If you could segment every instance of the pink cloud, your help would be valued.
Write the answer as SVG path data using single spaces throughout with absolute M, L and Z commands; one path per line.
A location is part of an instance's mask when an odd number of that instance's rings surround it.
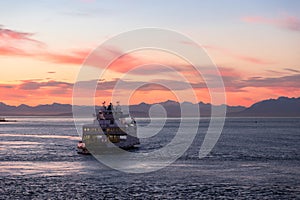
M 216 46 L 210 45 L 203 45 L 200 47 L 206 48 L 204 49 L 215 51 L 227 56 L 233 57 L 233 58 L 241 60 L 247 62 L 255 64 L 259 64 L 263 65 L 268 64 L 274 64 L 274 62 L 263 59 L 250 56 L 244 55 L 231 51 L 228 49 Z M 196 44 L 185 41 L 181 41 L 181 43 L 188 45 L 194 45 Z
M 52 102 L 54 101 L 64 103 L 70 103 L 71 100 L 73 84 L 72 83 L 56 81 L 52 80 L 48 81 L 42 80 L 38 80 L 32 79 L 34 80 L 24 80 L 19 83 L 1 84 L 0 82 L 0 91 L 2 100 L 15 104 L 19 104 L 21 98 L 23 103 L 35 105 L 42 103 Z
M 83 63 L 87 55 L 89 54 L 90 50 L 86 49 L 87 50 L 72 50 L 63 54 L 62 53 L 44 52 L 39 55 L 36 56 L 40 58 L 40 59 L 50 61 L 55 63 L 72 64 L 79 65 Z
M 217 51 L 218 52 L 224 55 L 232 57 L 236 59 L 238 59 L 247 62 L 255 64 L 265 65 L 266 64 L 274 64 L 274 62 L 263 59 L 250 56 L 244 55 L 231 51 L 228 49 L 215 46 L 208 45 L 204 45 L 203 47 L 209 50 Z
M 0 27 L 0 45 L 2 44 L 15 42 L 19 41 L 34 43 L 37 45 L 43 45 L 45 44 L 37 40 L 31 38 L 34 36 L 34 33 L 25 32 L 17 31 Z
M 23 80 L 21 84 L 17 85 L 17 88 L 23 90 L 33 90 L 49 88 L 53 88 L 68 89 L 72 89 L 73 85 L 72 83 L 65 82 L 59 81 L 49 80 L 51 81 L 46 81 L 28 80 Z
M 16 56 L 31 57 L 37 59 L 55 63 L 77 65 L 81 65 L 85 60 L 92 50 L 92 48 L 74 49 L 70 50 L 66 50 L 62 52 L 48 51 L 45 46 L 41 46 L 42 42 L 29 38 L 34 34 L 13 31 L 8 29 L 0 29 L 0 55 L 5 56 Z M 128 54 L 124 54 L 117 49 L 111 47 L 107 47 L 106 52 L 107 55 L 100 55 L 96 52 L 93 56 L 93 58 L 88 61 L 90 65 L 97 67 L 97 65 L 111 57 L 115 57 L 115 55 L 122 55 L 109 68 L 113 70 L 119 72 L 125 72 L 129 70 L 133 67 L 139 65 L 145 64 L 145 61 L 134 57 Z
M 33 33 L 16 31 L 14 30 L 3 28 L 0 25 L 0 55 L 9 56 L 31 56 L 42 49 L 44 49 L 46 45 L 42 42 L 39 41 L 32 38 L 34 35 Z
M 248 77 L 243 75 L 238 71 L 232 68 L 221 68 L 221 72 L 225 87 L 231 100 L 229 101 L 239 104 L 243 98 L 241 96 L 253 97 L 254 99 L 257 95 L 266 96 L 266 91 L 275 95 L 291 96 L 299 94 L 300 82 L 299 83 L 300 73 L 293 69 L 288 75 L 266 76 L 262 76 Z M 33 104 L 48 103 L 54 101 L 63 103 L 70 103 L 71 97 L 72 95 L 73 83 L 53 80 L 33 79 L 29 80 L 22 80 L 17 83 L 0 84 L 0 93 L 2 94 L 1 98 L 6 101 L 16 104 L 22 99 L 28 103 Z M 102 98 L 111 96 L 112 91 L 117 81 L 121 81 L 120 91 L 126 92 L 129 88 L 144 84 L 144 86 L 139 88 L 139 91 L 150 92 L 163 92 L 169 90 L 159 84 L 162 83 L 171 86 L 172 90 L 186 90 L 189 83 L 197 91 L 201 94 L 201 98 L 203 97 L 203 93 L 207 89 L 205 82 L 187 82 L 185 83 L 179 80 L 157 79 L 151 80 L 155 83 L 150 83 L 142 81 L 130 80 L 116 80 L 108 81 L 102 80 L 98 82 L 97 96 Z M 82 95 L 85 96 L 84 93 L 90 91 L 84 88 Z M 89 87 L 89 81 L 86 81 L 85 85 Z
M 242 21 L 250 23 L 264 24 L 271 25 L 281 28 L 283 28 L 294 31 L 300 31 L 300 19 L 294 16 L 285 16 L 278 18 L 268 18 L 260 16 L 248 16 L 242 18 Z
M 70 50 L 63 53 L 53 52 L 48 51 L 46 47 L 47 47 L 43 42 L 33 39 L 34 34 L 32 33 L 16 31 L 9 29 L 5 29 L 0 26 L 0 55 L 5 56 L 18 56 L 31 57 L 39 59 L 56 63 L 71 64 L 82 64 L 84 60 L 90 51 L 89 49 L 77 50 Z
M 20 56 L 29 56 L 29 54 L 25 51 L 19 48 L 14 47 L 10 46 L 5 46 L 0 45 L 0 55 L 11 56 L 11 55 Z
M 28 40 L 33 41 L 33 40 L 29 38 L 34 34 L 31 33 L 21 32 L 8 29 L 4 29 L 0 27 L 0 39 L 2 40 L 7 39 L 24 40 Z

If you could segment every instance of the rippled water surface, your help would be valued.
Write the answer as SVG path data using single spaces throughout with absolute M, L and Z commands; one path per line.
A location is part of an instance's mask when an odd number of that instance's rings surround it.
M 0 123 L 0 191 L 0 199 L 40 199 L 55 198 L 68 199 L 111 198 L 128 199 L 132 198 L 143 199 L 163 198 L 182 199 L 198 198 L 249 199 L 261 199 L 265 198 L 274 199 L 300 199 L 300 118 L 228 118 L 220 138 L 212 152 L 204 159 L 198 159 L 198 153 L 209 123 L 209 119 L 200 119 L 198 134 L 189 149 L 174 163 L 167 167 L 157 171 L 143 174 L 129 174 L 112 169 L 102 164 L 91 156 L 77 155 L 76 150 L 76 144 L 80 138 L 77 133 L 72 118 L 14 118 L 18 122 L 6 122 Z M 137 149 L 131 150 L 136 153 L 143 152 L 150 152 L 161 148 L 170 142 L 176 133 L 180 124 L 180 119 L 169 119 L 159 133 L 147 139 L 141 139 L 141 146 Z M 149 121 L 145 119 L 138 119 L 137 123 L 142 128 L 148 128 L 150 132 L 143 135 L 151 134 L 151 128 L 156 131 L 161 122 L 158 118 L 149 125 Z M 137 166 L 130 166 L 136 168 L 151 168 L 151 165 L 144 164 Z M 185 135 L 189 138 L 189 130 L 187 125 Z M 88 120 L 82 120 L 82 124 L 89 122 Z M 160 165 L 159 158 L 156 164 Z

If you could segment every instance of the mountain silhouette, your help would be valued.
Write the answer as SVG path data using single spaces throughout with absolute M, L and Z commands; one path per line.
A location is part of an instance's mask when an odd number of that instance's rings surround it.
M 300 97 L 298 98 L 279 97 L 278 99 L 270 99 L 261 101 L 256 103 L 242 111 L 238 113 L 233 113 L 237 116 L 242 116 L 253 117 L 257 116 L 266 117 L 299 117 L 300 115 Z
M 212 105 L 208 103 L 198 102 L 200 103 L 195 104 L 188 102 L 178 103 L 178 102 L 169 100 L 161 103 L 153 104 L 142 103 L 135 105 L 130 105 L 129 110 L 130 114 L 135 117 L 157 117 L 195 117 L 193 113 L 199 109 L 201 117 L 209 117 L 211 114 L 211 108 L 213 107 L 217 108 L 222 107 L 226 107 L 227 111 L 227 116 L 232 117 L 300 117 L 300 97 L 298 98 L 279 97 L 278 99 L 270 99 L 261 101 L 254 104 L 249 107 L 239 106 L 217 105 Z M 72 105 L 68 104 L 61 104 L 57 103 L 34 106 L 30 106 L 23 104 L 16 106 L 11 106 L 0 102 L 0 116 L 72 116 Z M 93 112 L 93 108 L 90 106 L 74 106 L 75 110 L 89 111 L 92 117 Z M 181 113 L 181 108 L 184 108 L 185 113 Z M 95 108 L 99 110 L 99 107 Z

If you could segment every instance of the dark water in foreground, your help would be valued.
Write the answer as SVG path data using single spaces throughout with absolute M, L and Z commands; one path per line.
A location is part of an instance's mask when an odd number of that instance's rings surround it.
M 209 156 L 203 159 L 198 158 L 199 148 L 208 125 L 208 119 L 201 120 L 199 130 L 193 144 L 183 156 L 171 165 L 159 171 L 141 174 L 129 174 L 111 169 L 100 163 L 91 156 L 78 155 L 75 148 L 78 140 L 78 136 L 71 118 L 18 118 L 16 123 L 0 123 L 0 199 L 46 199 L 50 198 L 71 199 L 101 199 L 106 198 L 129 199 L 160 199 L 164 198 L 179 199 L 207 199 L 211 198 L 230 199 L 300 199 L 300 118 L 247 118 L 239 119 L 231 118 L 227 119 L 221 136 L 217 144 Z M 148 140 L 142 139 L 140 148 L 133 151 L 147 152 L 161 147 L 168 143 L 176 131 L 179 123 L 179 119 L 172 119 L 167 121 L 165 128 L 157 135 Z M 147 124 L 146 120 L 138 119 L 138 124 L 143 126 Z M 135 167 L 150 167 L 145 165 Z

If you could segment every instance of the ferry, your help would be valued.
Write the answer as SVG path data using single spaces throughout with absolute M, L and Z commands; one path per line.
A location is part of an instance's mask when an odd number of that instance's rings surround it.
M 118 104 L 115 109 L 111 103 L 107 108 L 104 101 L 103 105 L 98 112 L 92 124 L 87 124 L 83 125 L 82 130 L 82 140 L 78 142 L 77 149 L 78 154 L 84 154 L 99 153 L 99 151 L 106 151 L 110 149 L 110 147 L 116 147 L 124 149 L 129 149 L 135 147 L 140 144 L 139 138 L 137 136 L 137 127 L 135 119 L 130 117 L 129 114 L 123 114 L 121 107 L 117 101 Z

